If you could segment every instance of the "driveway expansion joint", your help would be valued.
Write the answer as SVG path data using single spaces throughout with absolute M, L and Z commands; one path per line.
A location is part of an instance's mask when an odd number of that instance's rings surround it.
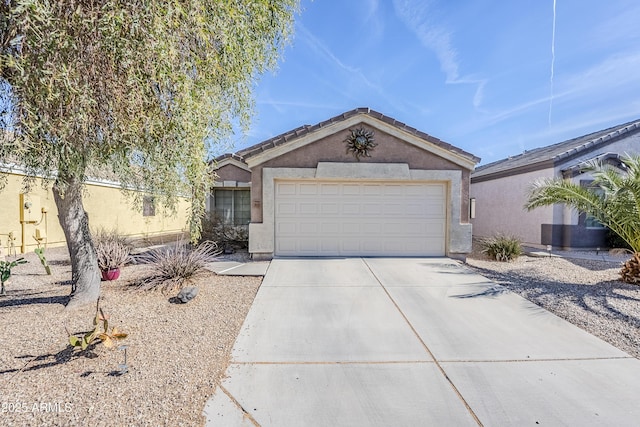
M 232 402 L 236 407 L 242 411 L 244 417 L 248 419 L 253 425 L 257 427 L 262 427 L 255 419 L 240 403 L 222 384 L 218 384 L 218 388 L 224 392 L 225 394 Z
M 453 382 L 443 367 L 418 333 L 413 325 L 402 310 L 375 273 L 365 258 L 361 258 L 362 261 L 384 291 L 399 313 L 403 318 L 430 357 L 433 359 L 434 363 L 438 369 L 465 407 L 478 426 L 484 426 L 477 415 L 471 407 L 458 388 Z
M 405 361 L 399 360 L 397 361 L 234 361 L 230 362 L 230 365 L 373 365 L 396 364 L 434 364 L 436 361 L 418 360 L 411 360 Z
M 449 363 L 447 364 L 456 363 L 511 363 L 534 362 L 559 362 L 586 361 L 609 360 L 616 360 L 635 359 L 631 356 L 612 356 L 610 357 L 586 357 L 564 358 L 537 358 L 515 359 L 475 359 L 457 360 L 458 359 L 449 360 L 443 359 L 435 361 L 442 363 Z

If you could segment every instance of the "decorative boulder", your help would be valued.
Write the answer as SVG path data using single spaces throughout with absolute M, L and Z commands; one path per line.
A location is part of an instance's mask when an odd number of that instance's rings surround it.
M 177 299 L 182 303 L 186 303 L 195 298 L 198 293 L 198 288 L 196 287 L 186 287 L 181 289 L 177 296 Z

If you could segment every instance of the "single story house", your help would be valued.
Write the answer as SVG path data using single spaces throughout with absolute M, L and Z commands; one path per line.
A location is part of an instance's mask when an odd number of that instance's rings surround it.
M 476 214 L 472 222 L 475 237 L 489 237 L 500 233 L 519 237 L 523 243 L 536 247 L 577 248 L 589 248 L 606 247 L 606 229 L 598 222 L 583 213 L 576 212 L 563 204 L 538 208 L 528 212 L 524 208 L 529 188 L 534 181 L 543 178 L 560 178 L 569 179 L 584 186 L 590 186 L 593 180 L 590 174 L 583 170 L 586 161 L 599 160 L 619 165 L 619 156 L 640 153 L 640 119 L 631 122 L 545 147 L 534 149 L 524 153 L 478 167 L 471 175 L 471 195 Z
M 480 158 L 368 108 L 358 108 L 312 126 L 306 125 L 235 153 L 221 156 L 215 160 L 217 181 L 208 204 L 210 213 L 216 212 L 223 221 L 236 225 L 249 224 L 249 252 L 256 258 L 299 256 L 447 256 L 462 258 L 471 251 L 471 225 L 469 221 L 469 181 L 471 173 Z

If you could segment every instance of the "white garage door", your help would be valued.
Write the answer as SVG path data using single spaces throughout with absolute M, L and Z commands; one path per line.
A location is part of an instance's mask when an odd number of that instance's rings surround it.
M 337 182 L 330 181 L 276 181 L 275 210 L 275 255 L 282 256 L 439 256 L 445 255 L 446 200 L 445 185 L 440 183 Z

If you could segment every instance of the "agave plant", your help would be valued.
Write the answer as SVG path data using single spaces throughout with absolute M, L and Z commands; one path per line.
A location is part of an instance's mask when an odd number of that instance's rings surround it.
M 577 210 L 593 217 L 616 234 L 627 243 L 634 253 L 634 257 L 625 263 L 621 271 L 621 279 L 626 282 L 633 283 L 640 283 L 640 155 L 621 157 L 623 170 L 610 165 L 597 162 L 591 162 L 585 167 L 585 171 L 590 171 L 593 177 L 593 187 L 587 188 L 564 179 L 550 179 L 538 180 L 531 186 L 525 208 L 529 210 L 558 203 L 563 203 Z

